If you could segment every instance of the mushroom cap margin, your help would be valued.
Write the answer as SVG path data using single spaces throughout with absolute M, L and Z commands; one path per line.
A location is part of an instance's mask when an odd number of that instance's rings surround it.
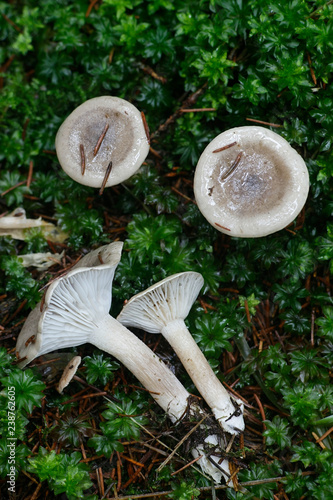
M 100 188 L 108 165 L 112 160 L 113 166 L 105 186 L 108 187 L 119 184 L 135 174 L 144 161 L 149 152 L 149 145 L 140 111 L 131 103 L 121 98 L 113 96 L 99 96 L 86 101 L 73 110 L 71 114 L 66 118 L 58 130 L 55 141 L 56 150 L 59 162 L 66 174 L 78 183 L 96 188 Z M 94 156 L 93 151 L 98 139 L 101 134 L 106 123 L 109 127 L 98 153 Z M 81 163 L 80 144 L 84 146 L 86 161 L 86 168 L 83 176 L 81 172 Z M 92 118 L 92 125 L 87 124 L 87 114 Z M 127 133 L 128 139 L 124 138 Z M 130 145 L 129 150 L 125 150 Z
M 304 161 L 294 148 L 280 135 L 264 127 L 254 126 L 245 126 L 230 129 L 220 134 L 208 144 L 200 157 L 195 171 L 194 182 L 194 194 L 200 211 L 211 225 L 222 233 L 238 237 L 262 237 L 282 229 L 294 220 L 305 204 L 309 189 L 309 174 Z M 252 161 L 251 154 L 247 154 L 245 147 L 251 145 L 259 150 L 258 154 L 261 163 L 258 175 L 254 170 L 248 176 L 245 163 Z M 236 158 L 239 152 L 243 153 L 238 167 L 224 180 L 221 173 L 227 171 L 223 164 L 224 158 L 229 158 L 229 167 L 232 162 L 231 158 Z M 271 169 L 267 179 L 273 171 L 273 182 L 271 190 L 265 179 L 265 171 L 263 166 L 265 159 L 264 150 L 275 160 L 268 159 L 271 164 Z M 234 146 L 218 153 L 212 152 L 235 142 Z M 279 167 L 274 173 L 274 164 L 280 163 Z M 264 187 L 266 191 L 262 194 L 260 185 Z M 255 192 L 252 201 L 250 193 Z
M 88 342 L 90 330 L 101 316 L 108 313 L 111 306 L 112 296 L 112 282 L 115 270 L 120 260 L 123 244 L 122 242 L 113 242 L 90 252 L 85 256 L 64 276 L 60 277 L 50 284 L 45 295 L 43 307 L 40 301 L 29 315 L 17 339 L 16 350 L 22 360 L 18 365 L 22 368 L 37 357 L 57 349 L 73 347 Z M 88 284 L 95 276 L 102 284 L 96 283 L 96 287 L 91 287 L 81 293 L 81 298 L 87 301 L 80 312 L 82 316 L 79 325 L 75 325 L 75 319 L 79 315 L 75 309 L 80 298 L 80 294 L 66 296 L 68 286 L 75 290 L 75 280 L 79 279 L 83 285 Z M 62 327 L 58 327 L 52 323 L 58 319 L 63 322 Z M 94 309 L 92 314 L 86 311 L 89 305 Z M 95 297 L 90 297 L 84 292 L 93 293 Z M 59 305 L 62 310 L 60 315 L 57 311 Z M 73 321 L 73 326 L 68 325 L 68 321 Z M 45 332 L 45 324 L 50 328 Z M 55 296 L 57 304 L 53 304 Z M 100 274 L 103 270 L 107 273 Z

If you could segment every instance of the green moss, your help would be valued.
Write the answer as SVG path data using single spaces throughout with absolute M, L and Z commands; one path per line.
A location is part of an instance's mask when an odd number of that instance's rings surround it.
M 189 0 L 105 0 L 95 3 L 81 1 L 24 0 L 1 3 L 0 92 L 0 202 L 3 215 L 21 205 L 32 218 L 42 217 L 59 225 L 69 235 L 64 245 L 46 241 L 38 231 L 32 231 L 25 241 L 0 236 L 0 285 L 1 339 L 8 350 L 13 350 L 18 332 L 28 312 L 40 299 L 42 286 L 88 250 L 115 239 L 125 240 L 124 253 L 115 275 L 112 312 L 117 315 L 124 300 L 170 274 L 190 270 L 201 272 L 206 282 L 199 298 L 188 318 L 190 328 L 220 379 L 231 383 L 255 407 L 254 390 L 265 404 L 267 455 L 257 454 L 256 462 L 239 474 L 239 480 L 257 481 L 289 472 L 281 486 L 291 500 L 302 498 L 330 498 L 332 438 L 325 438 L 326 450 L 321 450 L 311 432 L 325 432 L 331 424 L 333 409 L 329 372 L 332 362 L 333 323 L 331 274 L 333 270 L 333 229 L 330 220 L 333 214 L 332 177 L 333 97 L 332 92 L 333 4 L 324 0 L 203 0 L 195 4 Z M 194 201 L 192 185 L 195 166 L 203 149 L 215 135 L 231 127 L 255 124 L 257 119 L 285 138 L 303 157 L 309 170 L 311 186 L 304 212 L 289 228 L 261 239 L 231 238 L 212 229 L 200 213 Z M 140 171 L 123 185 L 106 189 L 101 197 L 94 189 L 78 185 L 63 173 L 55 155 L 54 139 L 59 126 L 70 112 L 84 100 L 101 95 L 124 97 L 144 112 L 151 131 L 151 152 Z M 48 441 L 41 436 L 39 453 L 30 458 L 29 470 L 54 492 L 75 498 L 91 485 L 87 467 L 80 463 L 74 445 L 68 444 L 71 455 L 47 451 Z M 26 442 L 26 414 L 41 404 L 42 386 L 35 372 L 20 372 L 1 356 L 1 381 L 7 385 L 8 370 L 20 388 L 22 405 L 17 416 L 19 469 L 28 467 L 26 458 L 35 446 L 34 438 Z M 110 407 L 86 451 L 90 457 L 97 452 L 113 458 L 124 449 L 121 437 L 140 439 L 139 427 L 115 414 L 119 411 Z M 193 484 L 204 484 L 197 473 L 187 467 L 176 479 L 170 474 L 149 480 L 149 492 L 169 488 L 173 499 L 198 496 Z M 119 384 L 123 400 L 131 399 L 123 372 L 97 355 L 86 359 L 86 383 L 96 383 Z M 63 262 L 46 273 L 24 268 L 18 257 L 22 253 L 65 250 Z M 279 490 L 275 482 L 225 494 L 232 499 L 272 498 Z M 160 424 L 169 437 L 167 423 L 145 407 L 153 432 Z M 119 494 L 148 492 L 147 484 L 137 482 Z M 0 442 L 0 471 L 5 476 L 8 451 Z M 46 391 L 46 411 L 53 409 L 51 401 L 57 400 L 51 384 Z M 273 399 L 282 401 L 280 409 L 289 416 L 273 413 Z M 145 338 L 160 354 L 159 337 Z M 31 161 L 34 165 L 31 186 L 25 186 Z M 35 436 L 35 417 L 29 417 L 31 436 Z M 106 464 L 98 458 L 89 471 Z M 7 423 L 1 405 L 1 430 Z M 138 404 L 124 408 L 127 412 L 140 408 Z M 98 422 L 100 415 L 94 408 L 91 413 Z M 25 309 L 17 308 L 25 299 Z

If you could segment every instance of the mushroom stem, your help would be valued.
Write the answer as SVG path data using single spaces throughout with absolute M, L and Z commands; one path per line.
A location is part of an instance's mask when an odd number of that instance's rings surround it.
M 91 336 L 90 342 L 100 349 L 112 355 L 127 367 L 150 393 L 156 401 L 169 416 L 173 422 L 181 418 L 186 410 L 189 394 L 177 378 L 159 357 L 135 335 L 111 316 L 107 315 L 101 321 Z
M 198 390 L 212 410 L 216 418 L 225 431 L 236 434 L 243 430 L 244 426 L 242 411 L 240 407 L 234 399 L 232 399 L 227 391 L 216 376 L 204 355 L 199 348 L 182 319 L 177 319 L 164 326 L 161 331 L 162 334 L 170 344 L 175 351 Z
M 211 408 L 223 430 L 235 435 L 244 430 L 243 409 L 243 403 L 229 395 L 215 374 L 188 330 L 184 322 L 203 284 L 203 277 L 199 273 L 188 271 L 170 276 L 132 297 L 124 306 L 117 318 L 123 325 L 141 328 L 151 333 L 161 333 L 166 338 L 177 354 L 202 396 Z
M 90 342 L 100 349 L 114 356 L 132 372 L 174 423 L 183 418 L 187 412 L 193 418 L 200 419 L 205 414 L 197 404 L 189 402 L 190 394 L 173 373 L 157 355 L 145 344 L 129 330 L 114 318 L 109 315 L 104 317 L 90 337 Z M 225 458 L 220 465 L 216 466 L 214 464 L 219 464 L 221 458 L 211 454 L 214 463 L 211 463 L 207 457 L 206 449 L 213 445 L 218 455 L 220 448 L 217 436 L 211 433 L 204 423 L 201 427 L 206 429 L 206 437 L 204 442 L 200 442 L 190 451 L 195 458 L 202 455 L 198 462 L 203 471 L 211 476 L 215 482 L 220 483 L 223 476 L 227 484 L 230 477 L 229 462 Z

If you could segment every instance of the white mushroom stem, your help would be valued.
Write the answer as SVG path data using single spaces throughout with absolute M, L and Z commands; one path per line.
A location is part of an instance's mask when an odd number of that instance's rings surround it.
M 95 330 L 91 333 L 90 342 L 100 349 L 112 355 L 120 361 L 130 371 L 131 371 L 171 419 L 174 422 L 182 418 L 187 408 L 187 400 L 190 395 L 178 379 L 158 356 L 136 336 L 113 317 L 109 315 L 103 318 L 96 326 Z
M 244 430 L 244 425 L 241 407 L 229 394 L 216 376 L 204 355 L 192 337 L 183 320 L 180 319 L 170 322 L 162 328 L 161 333 L 165 337 L 181 360 L 184 367 L 188 373 L 198 390 L 212 410 L 215 417 L 219 422 L 224 430 L 232 434 L 236 434 Z
M 152 333 L 161 333 L 168 341 L 175 351 L 202 396 L 210 407 L 224 431 L 235 435 L 244 430 L 243 409 L 243 403 L 230 396 L 215 374 L 185 325 L 184 321 L 199 292 L 203 285 L 203 277 L 197 272 L 184 272 L 170 276 L 132 297 L 124 306 L 117 319 L 127 327 L 131 326 L 140 328 Z

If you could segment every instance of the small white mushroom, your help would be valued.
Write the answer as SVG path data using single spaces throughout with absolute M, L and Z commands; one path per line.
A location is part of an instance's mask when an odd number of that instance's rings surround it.
M 61 166 L 68 175 L 77 182 L 88 186 L 102 188 L 115 185 L 122 182 L 132 176 L 138 169 L 145 159 L 149 151 L 149 144 L 143 116 L 135 106 L 123 99 L 112 96 L 101 96 L 86 101 L 75 109 L 62 124 L 57 133 L 55 142 L 57 155 Z
M 115 270 L 121 256 L 122 242 L 116 242 L 93 251 L 84 257 L 64 276 L 51 283 L 45 295 L 45 302 L 38 304 L 28 317 L 18 337 L 16 348 L 18 358 L 22 360 L 18 366 L 23 367 L 38 356 L 60 349 L 73 347 L 88 342 L 116 357 L 121 362 L 132 372 L 167 414 L 174 423 L 183 418 L 188 412 L 193 417 L 202 419 L 202 411 L 198 405 L 190 403 L 190 395 L 174 374 L 158 356 L 134 334 L 109 314 L 112 297 L 112 283 Z M 215 466 L 204 456 L 198 462 L 204 472 L 212 476 L 216 482 L 220 482 L 223 476 L 228 481 L 229 473 L 228 460 L 223 460 L 222 464 Z M 192 451 L 195 457 L 204 453 L 204 445 L 202 442 L 200 448 L 195 447 Z M 207 442 L 217 442 L 215 434 L 211 437 L 207 430 Z M 215 462 L 218 464 L 219 456 L 214 456 Z M 215 451 L 213 455 L 219 454 Z
M 194 194 L 199 209 L 211 225 L 216 229 L 231 236 L 242 237 L 261 237 L 283 229 L 295 219 L 305 204 L 309 189 L 309 177 L 307 168 L 303 159 L 284 138 L 268 129 L 256 126 L 245 126 L 230 129 L 217 136 L 206 148 L 200 158 L 196 168 L 194 180 Z
M 187 328 L 184 321 L 187 316 L 203 285 L 203 277 L 197 272 L 183 272 L 168 277 L 131 298 L 125 305 L 117 318 L 123 325 L 140 328 L 151 333 L 161 333 L 172 346 L 201 395 L 210 407 L 223 429 L 232 434 L 236 434 L 244 430 L 243 407 L 241 402 L 230 396 L 215 374 Z
M 69 385 L 77 371 L 78 368 L 81 362 L 81 357 L 79 356 L 74 356 L 66 366 L 61 377 L 59 382 L 56 388 L 59 393 L 62 394 L 63 390 Z

